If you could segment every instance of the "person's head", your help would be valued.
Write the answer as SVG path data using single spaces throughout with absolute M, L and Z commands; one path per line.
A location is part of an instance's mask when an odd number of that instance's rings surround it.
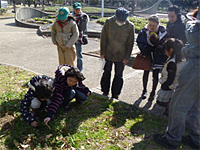
M 128 17 L 129 11 L 124 8 L 121 7 L 117 9 L 115 13 L 116 21 L 116 22 L 119 26 L 125 24 L 126 21 Z
M 170 58 L 173 58 L 175 55 L 175 59 L 176 63 L 182 61 L 182 56 L 181 51 L 183 47 L 183 45 L 184 45 L 182 41 L 174 38 L 170 38 L 168 39 L 164 42 L 163 47 L 167 56 Z
M 148 19 L 148 23 L 147 27 L 150 31 L 157 32 L 157 31 L 159 27 L 159 17 L 156 15 L 151 15 Z
M 70 13 L 69 9 L 66 7 L 61 7 L 58 12 L 57 19 L 62 22 L 65 22 L 67 20 Z
M 156 45 L 158 43 L 159 39 L 158 35 L 154 32 L 150 32 L 149 37 L 149 41 L 154 45 Z
M 35 88 L 35 96 L 42 101 L 44 101 L 50 98 L 52 94 L 53 90 L 53 88 L 49 85 L 47 80 L 45 79 L 40 79 L 38 82 L 38 84 Z
M 65 72 L 65 75 L 67 79 L 67 82 L 68 86 L 73 86 L 77 84 L 77 82 L 83 81 L 85 78 L 81 72 L 78 68 L 71 68 Z
M 177 21 L 177 19 L 181 16 L 180 12 L 180 8 L 179 10 L 178 6 L 174 5 L 168 8 L 168 18 L 170 23 L 175 23 L 173 22 Z
M 79 15 L 81 12 L 81 7 L 82 7 L 81 3 L 76 2 L 76 3 L 73 4 L 74 13 L 77 15 Z

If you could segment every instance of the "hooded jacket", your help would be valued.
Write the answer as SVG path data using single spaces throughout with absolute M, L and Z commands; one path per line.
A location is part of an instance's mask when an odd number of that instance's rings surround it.
M 149 30 L 146 27 L 142 29 L 139 33 L 136 41 L 138 46 L 140 50 L 142 55 L 147 57 L 151 57 L 152 61 L 152 65 L 153 69 L 162 69 L 166 61 L 167 57 L 165 54 L 165 52 L 162 46 L 167 37 L 168 39 L 169 37 L 169 35 L 165 27 L 163 26 L 159 26 L 158 32 L 159 40 L 157 44 L 155 45 L 150 45 L 148 41 Z
M 62 47 L 62 46 L 65 47 L 72 47 L 74 45 L 78 38 L 79 34 L 78 28 L 76 24 L 73 20 L 71 20 L 69 21 L 62 26 L 60 22 L 59 21 L 55 21 L 52 27 L 51 38 L 52 38 L 52 42 L 55 44 L 57 44 Z

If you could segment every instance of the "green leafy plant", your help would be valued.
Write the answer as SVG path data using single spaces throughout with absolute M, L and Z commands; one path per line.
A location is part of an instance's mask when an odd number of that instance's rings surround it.
M 7 9 L 5 8 L 0 8 L 0 14 L 6 13 L 7 11 Z

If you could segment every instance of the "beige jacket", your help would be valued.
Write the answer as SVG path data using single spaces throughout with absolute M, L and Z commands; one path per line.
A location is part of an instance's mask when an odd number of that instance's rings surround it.
M 64 47 L 72 47 L 74 45 L 78 38 L 79 34 L 78 28 L 76 24 L 76 22 L 72 21 L 67 22 L 62 28 L 61 25 L 59 21 L 58 21 L 54 22 L 54 23 L 52 27 L 52 30 L 51 35 L 52 41 L 55 45 L 57 43 L 59 46 Z
M 134 42 L 134 37 L 135 31 L 133 23 L 132 23 L 128 20 L 126 21 L 124 25 L 120 26 L 116 24 L 116 19 L 114 15 L 112 18 L 107 19 L 104 25 L 101 33 L 100 50 L 100 54 L 105 56 L 106 59 L 115 62 L 121 62 L 125 59 L 129 59 L 131 54 Z

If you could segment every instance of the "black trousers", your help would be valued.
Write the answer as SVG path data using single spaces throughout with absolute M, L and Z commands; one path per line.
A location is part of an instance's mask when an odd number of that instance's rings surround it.
M 115 66 L 115 72 L 114 79 L 113 79 L 111 91 L 112 91 L 112 95 L 118 95 L 122 92 L 121 91 L 123 84 L 123 76 L 124 66 L 123 62 L 114 62 L 107 60 L 106 59 L 106 63 L 104 69 L 103 75 L 101 79 L 101 88 L 102 92 L 107 93 L 109 93 L 110 87 L 111 74 L 113 62 Z

